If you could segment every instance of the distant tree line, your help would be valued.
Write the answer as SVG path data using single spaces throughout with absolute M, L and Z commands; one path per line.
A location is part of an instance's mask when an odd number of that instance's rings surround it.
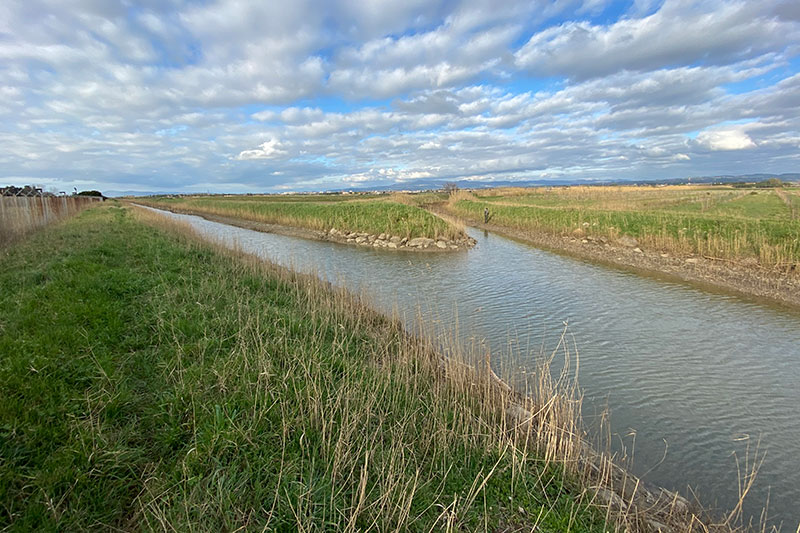
M 765 180 L 757 182 L 737 182 L 729 184 L 736 188 L 777 188 L 786 187 L 792 184 L 785 182 L 778 178 L 770 178 Z
M 0 187 L 0 196 L 34 197 L 53 197 L 57 196 L 55 193 L 43 190 L 42 188 L 30 185 L 26 185 L 22 187 L 10 185 L 12 186 Z M 72 196 L 80 196 L 105 197 L 100 191 L 92 190 L 77 192 L 76 188 Z M 61 192 L 60 195 L 66 195 L 66 192 Z
M 42 188 L 27 185 L 23 187 L 12 186 L 9 186 L 0 188 L 0 196 L 36 197 L 43 196 L 53 196 L 53 194 L 48 192 L 43 192 Z

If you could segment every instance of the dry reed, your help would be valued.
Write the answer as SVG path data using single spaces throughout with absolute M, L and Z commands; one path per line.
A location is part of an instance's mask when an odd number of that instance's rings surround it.
M 41 197 L 16 197 L 2 196 L 0 200 L 0 246 L 6 245 L 43 226 L 66 218 L 95 203 L 99 198 L 81 196 Z

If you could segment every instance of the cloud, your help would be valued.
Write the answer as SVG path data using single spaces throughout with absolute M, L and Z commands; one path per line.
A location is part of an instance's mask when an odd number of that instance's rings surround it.
M 262 143 L 257 149 L 245 150 L 238 154 L 237 159 L 243 160 L 266 159 L 273 159 L 287 155 L 288 152 L 282 148 L 278 140 L 273 138 Z
M 755 148 L 756 145 L 743 129 L 742 127 L 721 127 L 700 132 L 697 137 L 697 142 L 701 145 L 713 151 L 724 151 L 741 150 Z
M 800 37 L 797 25 L 774 16 L 768 8 L 777 2 L 737 2 L 719 1 L 693 2 L 682 0 L 667 0 L 656 13 L 643 17 L 625 18 L 608 25 L 598 25 L 583 21 L 571 21 L 545 29 L 533 35 L 515 55 L 516 66 L 538 75 L 564 75 L 574 79 L 585 79 L 607 75 L 624 70 L 637 71 L 654 70 L 668 66 L 700 64 L 719 65 L 751 58 L 770 52 L 782 52 Z

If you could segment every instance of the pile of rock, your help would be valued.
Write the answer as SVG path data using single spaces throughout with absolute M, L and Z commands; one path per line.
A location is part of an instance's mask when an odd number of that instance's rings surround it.
M 406 249 L 436 251 L 454 250 L 470 248 L 476 244 L 475 240 L 467 236 L 457 240 L 434 239 L 423 237 L 411 238 L 395 236 L 384 233 L 377 235 L 361 232 L 340 231 L 335 228 L 332 228 L 325 233 L 328 239 L 334 241 L 378 248 L 397 249 Z

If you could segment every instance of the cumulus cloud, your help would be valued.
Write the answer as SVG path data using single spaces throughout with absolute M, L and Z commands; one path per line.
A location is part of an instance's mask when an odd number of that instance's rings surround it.
M 726 151 L 750 149 L 757 146 L 741 127 L 723 127 L 703 131 L 698 134 L 697 138 L 697 142 L 701 145 L 711 150 L 718 151 Z
M 238 154 L 237 159 L 243 160 L 264 159 L 272 159 L 284 156 L 289 152 L 282 148 L 279 141 L 273 138 L 262 143 L 257 149 L 245 150 Z

